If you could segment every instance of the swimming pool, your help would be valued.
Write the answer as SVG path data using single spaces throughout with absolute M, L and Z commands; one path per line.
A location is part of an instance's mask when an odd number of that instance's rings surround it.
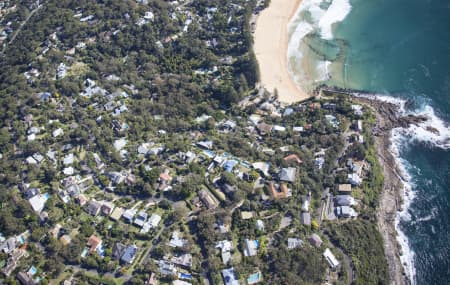
M 260 281 L 261 281 L 261 274 L 262 273 L 258 272 L 256 273 L 255 273 L 251 275 L 247 278 L 247 282 L 249 285 L 254 284 Z

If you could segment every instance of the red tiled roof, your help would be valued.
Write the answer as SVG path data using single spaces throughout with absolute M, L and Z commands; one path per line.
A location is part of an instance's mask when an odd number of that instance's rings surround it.
M 98 246 L 102 241 L 102 240 L 94 235 L 91 235 L 91 236 L 88 241 L 87 243 L 90 247 L 90 252 L 93 252 Z
M 297 156 L 299 155 L 294 154 L 290 154 L 292 155 L 289 155 L 283 158 L 283 160 L 287 162 L 291 162 L 293 161 L 298 163 L 302 163 L 302 160 Z

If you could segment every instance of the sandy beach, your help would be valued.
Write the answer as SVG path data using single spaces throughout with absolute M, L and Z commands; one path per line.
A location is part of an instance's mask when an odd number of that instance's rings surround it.
M 302 0 L 271 0 L 269 7 L 263 10 L 259 16 L 256 23 L 256 29 L 254 35 L 254 50 L 259 64 L 262 86 L 272 93 L 277 88 L 280 102 L 291 103 L 307 99 L 311 96 L 299 88 L 289 74 L 288 67 L 287 51 L 289 38 L 288 37 L 288 25 L 290 20 L 295 14 Z

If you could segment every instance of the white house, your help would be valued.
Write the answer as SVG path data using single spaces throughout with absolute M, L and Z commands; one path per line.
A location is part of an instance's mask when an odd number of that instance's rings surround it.
M 338 261 L 329 248 L 328 248 L 324 251 L 323 255 L 326 260 L 331 268 L 334 269 L 339 266 L 340 263 Z

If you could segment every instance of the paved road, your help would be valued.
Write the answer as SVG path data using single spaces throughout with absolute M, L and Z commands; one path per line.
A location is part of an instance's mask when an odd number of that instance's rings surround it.
M 25 25 L 26 25 L 32 16 L 39 10 L 43 7 L 43 4 L 38 4 L 38 6 L 30 12 L 30 13 L 25 20 L 26 21 L 23 21 L 19 27 L 14 33 L 9 42 L 4 45 L 1 52 L 3 54 L 8 46 L 15 40 L 17 36 Z M 39 1 L 36 2 L 39 3 Z
M 158 232 L 152 240 L 150 241 L 152 245 L 149 248 L 144 254 L 143 259 L 142 257 L 138 265 L 140 265 L 145 262 L 143 261 L 148 261 L 150 253 L 153 251 L 157 244 L 154 244 L 154 241 L 157 240 L 162 233 L 163 232 L 167 229 L 171 227 L 172 226 L 171 224 L 168 228 L 165 224 Z

